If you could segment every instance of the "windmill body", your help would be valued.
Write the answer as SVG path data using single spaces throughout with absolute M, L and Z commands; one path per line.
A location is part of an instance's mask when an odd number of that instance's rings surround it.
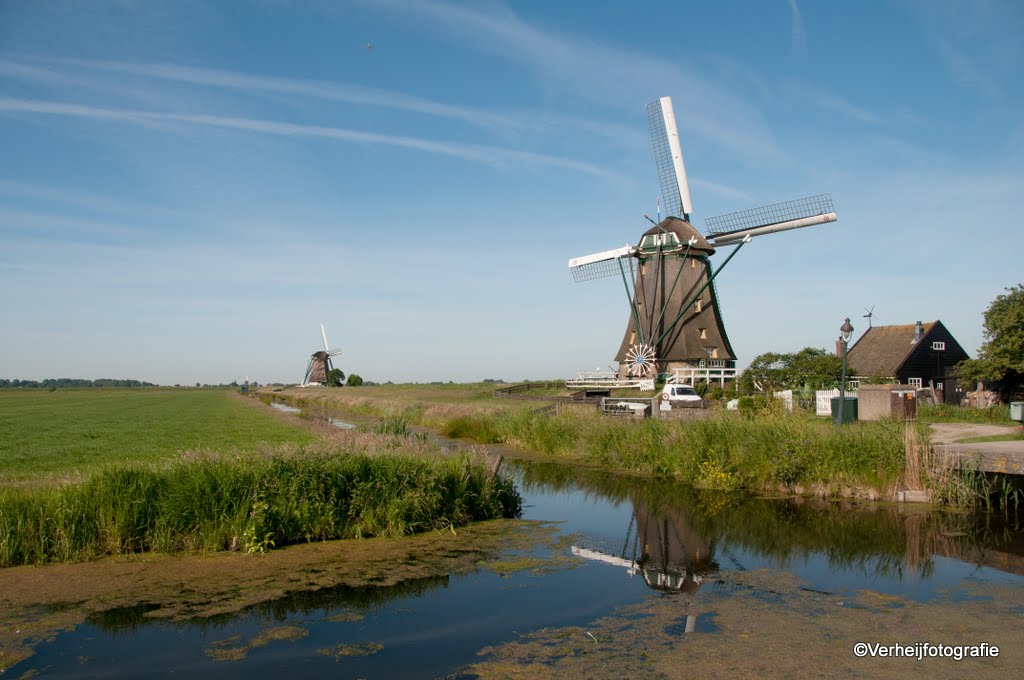
M 331 358 L 341 354 L 341 349 L 330 349 L 327 340 L 323 323 L 320 327 L 325 350 L 314 351 L 309 359 L 304 377 L 300 386 L 304 387 L 327 386 L 329 374 L 333 367 Z
M 708 283 L 713 273 L 710 258 L 716 251 L 690 223 L 675 217 L 669 217 L 643 234 L 635 254 L 633 306 L 636 312 L 630 314 L 623 340 L 615 357 L 620 366 L 620 379 L 629 377 L 630 369 L 636 363 L 639 345 L 646 345 L 650 352 L 645 361 L 654 360 L 654 370 L 659 373 L 671 373 L 678 369 L 705 366 L 732 366 L 736 359 L 720 316 L 715 288 Z
M 642 234 L 637 246 L 627 246 L 569 260 L 569 267 L 576 282 L 611 276 L 621 277 L 629 304 L 629 315 L 623 339 L 615 359 L 619 362 L 618 379 L 647 378 L 651 390 L 654 376 L 669 374 L 671 379 L 693 382 L 700 379 L 724 381 L 735 376 L 735 356 L 722 321 L 714 280 L 737 252 L 754 237 L 836 221 L 830 195 L 818 195 L 707 219 L 708 232 L 703 236 L 690 222 L 692 206 L 671 99 L 666 96 L 648 105 L 647 110 L 663 202 L 669 215 Z M 709 261 L 717 248 L 735 246 L 717 269 Z

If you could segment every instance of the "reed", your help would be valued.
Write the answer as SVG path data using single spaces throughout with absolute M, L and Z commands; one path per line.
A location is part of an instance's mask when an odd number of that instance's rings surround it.
M 517 516 L 521 510 L 521 498 L 511 481 L 490 477 L 484 467 L 463 456 L 427 459 L 395 455 L 325 455 L 319 451 L 303 450 L 289 454 L 227 458 L 211 456 L 183 460 L 162 469 L 116 464 L 73 485 L 0 490 L 0 566 L 82 560 L 104 555 L 149 551 L 204 551 L 236 549 L 255 554 L 288 543 L 375 536 L 394 537 L 435 529 L 449 529 L 479 520 Z
M 847 487 L 866 486 L 878 489 L 892 488 L 903 473 L 905 463 L 904 424 L 896 422 L 858 423 L 842 428 L 789 413 L 767 412 L 753 415 L 723 412 L 705 420 L 678 421 L 611 419 L 590 411 L 565 409 L 561 416 L 538 415 L 527 407 L 488 417 L 484 415 L 460 415 L 445 423 L 441 431 L 447 436 L 468 438 L 481 443 L 503 443 L 567 459 L 656 476 L 681 480 L 699 487 L 759 489 L 813 485 L 837 491 Z

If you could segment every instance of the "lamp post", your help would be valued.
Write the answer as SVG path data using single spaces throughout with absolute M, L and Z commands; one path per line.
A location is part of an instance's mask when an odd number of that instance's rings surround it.
M 846 375 L 847 367 L 847 357 L 848 343 L 854 330 L 850 322 L 848 316 L 840 328 L 841 338 L 843 348 L 842 367 L 839 402 L 840 400 L 837 422 L 838 426 L 844 423 Z

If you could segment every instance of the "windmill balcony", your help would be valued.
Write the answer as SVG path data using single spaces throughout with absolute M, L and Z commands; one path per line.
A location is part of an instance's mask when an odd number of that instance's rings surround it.
M 725 381 L 736 379 L 737 371 L 734 365 L 730 366 L 724 361 L 710 361 L 703 365 L 677 368 L 673 369 L 670 381 L 677 383 L 684 383 L 692 385 L 698 382 L 712 383 L 717 382 L 724 387 Z

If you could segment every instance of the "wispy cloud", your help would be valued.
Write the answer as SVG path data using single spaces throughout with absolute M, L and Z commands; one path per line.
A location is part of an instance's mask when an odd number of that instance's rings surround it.
M 19 114 L 40 114 L 150 126 L 169 123 L 209 127 L 289 137 L 324 138 L 343 142 L 385 145 L 444 155 L 497 167 L 511 162 L 569 169 L 596 176 L 612 179 L 615 175 L 591 163 L 539 153 L 484 145 L 444 142 L 414 137 L 388 135 L 336 127 L 312 125 L 250 118 L 106 108 L 50 101 L 9 98 L 0 98 L 0 112 Z
M 881 122 L 879 117 L 874 113 L 866 109 L 853 104 L 841 97 L 831 94 L 823 92 L 817 92 L 811 95 L 814 101 L 821 107 L 835 111 L 858 121 L 872 124 Z
M 138 63 L 75 59 L 48 59 L 51 63 L 161 80 L 232 90 L 252 94 L 291 95 L 329 101 L 394 109 L 462 121 L 484 127 L 522 127 L 522 120 L 516 117 L 467 107 L 455 106 L 432 100 L 396 92 L 313 80 L 251 75 L 227 70 L 193 67 L 164 63 Z
M 690 182 L 701 189 L 728 199 L 732 199 L 749 201 L 753 200 L 750 194 L 739 189 L 726 185 L 697 178 L 691 178 Z
M 792 36 L 794 48 L 800 52 L 806 51 L 806 37 L 802 15 L 797 4 L 796 0 L 789 0 L 789 4 L 792 17 Z
M 681 130 L 700 137 L 742 158 L 777 162 L 785 157 L 757 109 L 742 97 L 711 79 L 703 77 L 692 65 L 642 56 L 635 51 L 606 45 L 578 41 L 568 36 L 539 28 L 524 21 L 511 10 L 489 6 L 487 10 L 478 9 L 479 5 L 459 6 L 441 2 L 413 2 L 409 0 L 382 0 L 367 4 L 367 8 L 390 10 L 405 17 L 422 17 L 458 34 L 462 40 L 472 42 L 482 49 L 526 65 L 534 71 L 542 85 L 554 91 L 567 92 L 609 106 L 634 110 L 656 97 L 668 94 L 686 102 L 686 107 L 677 106 Z
M 784 84 L 784 91 L 793 98 L 842 115 L 862 123 L 878 124 L 882 122 L 881 118 L 875 113 L 865 108 L 852 103 L 846 99 L 831 92 L 811 86 L 801 81 L 790 81 Z
M 62 205 L 78 209 L 107 214 L 119 214 L 145 216 L 151 216 L 155 213 L 170 214 L 167 209 L 156 205 L 84 192 L 30 183 L 14 180 L 0 179 L 0 195 L 5 195 L 12 199 L 42 203 L 49 205 Z
M 925 38 L 945 65 L 953 81 L 962 86 L 976 90 L 990 98 L 1000 97 L 999 75 L 1018 74 L 1024 57 L 1020 36 L 1024 30 L 1024 15 L 1016 1 L 1003 2 L 999 1 L 964 3 L 953 0 L 904 0 L 903 4 L 916 16 Z

